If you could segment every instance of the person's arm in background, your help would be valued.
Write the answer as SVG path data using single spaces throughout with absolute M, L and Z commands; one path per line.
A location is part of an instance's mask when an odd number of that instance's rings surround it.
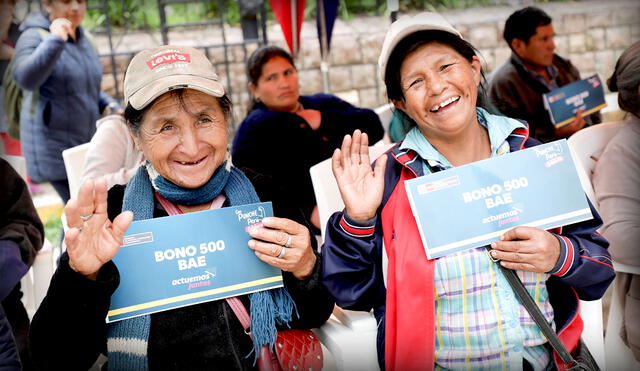
M 0 174 L 3 174 L 0 183 L 0 213 L 2 224 L 0 224 L 0 240 L 7 241 L 11 241 L 18 245 L 20 249 L 20 256 L 23 262 L 28 265 L 32 264 L 38 251 L 41 249 L 44 239 L 44 228 L 34 206 L 25 182 L 5 160 L 0 159 Z
M 637 140 L 640 135 L 626 137 L 619 134 L 606 148 L 603 154 L 597 161 L 593 176 L 594 189 L 599 205 L 599 209 L 605 224 L 599 231 L 610 241 L 610 251 L 614 259 L 624 264 L 640 267 L 640 250 L 637 245 L 640 240 L 640 150 L 637 145 Z M 624 145 L 625 139 L 627 144 L 636 141 L 633 145 Z M 629 123 L 628 125 L 640 124 L 640 123 Z
M 86 154 L 83 170 L 81 184 L 88 179 L 103 177 L 107 182 L 107 188 L 111 188 L 114 184 L 126 184 L 135 173 L 142 160 L 142 156 L 140 152 L 136 150 L 123 117 L 118 115 L 110 115 L 98 121 L 97 126 L 97 130 L 91 140 L 91 144 Z
M 0 300 L 4 298 L 14 287 L 27 271 L 34 260 L 37 253 L 42 247 L 44 236 L 44 229 L 30 196 L 25 182 L 5 160 L 0 159 L 0 173 L 2 177 L 0 183 Z
M 314 125 L 309 122 L 310 126 L 321 135 L 330 139 L 331 142 L 335 142 L 336 148 L 340 146 L 343 136 L 352 133 L 357 129 L 368 134 L 371 145 L 382 139 L 384 135 L 384 130 L 376 113 L 370 109 L 356 107 L 334 96 L 325 94 L 318 94 L 311 98 L 319 102 L 322 107 L 315 110 L 320 112 L 319 122 Z M 303 110 L 297 114 L 308 120 L 304 115 L 307 110 Z
M 103 91 L 100 91 L 98 106 L 99 104 L 99 112 L 103 113 L 107 107 L 111 111 L 104 113 L 113 114 L 123 114 L 124 110 L 120 104 L 113 98 L 108 94 Z
M 66 42 L 63 38 L 53 34 L 49 34 L 46 38 L 42 38 L 39 31 L 34 28 L 30 28 L 23 33 L 18 40 L 15 50 L 15 61 L 12 73 L 15 81 L 22 88 L 26 90 L 33 91 L 39 88 L 51 74 L 59 57 L 64 49 Z

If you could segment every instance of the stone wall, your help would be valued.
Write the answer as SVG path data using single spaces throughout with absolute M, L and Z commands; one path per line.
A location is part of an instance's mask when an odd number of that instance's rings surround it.
M 585 77 L 597 72 L 604 81 L 611 75 L 617 59 L 625 48 L 640 39 L 640 1 L 590 1 L 543 3 L 538 5 L 552 17 L 556 36 L 557 53 L 570 59 Z M 329 74 L 329 86 L 331 92 L 356 105 L 372 108 L 386 103 L 384 86 L 377 76 L 377 60 L 389 21 L 388 16 L 362 17 L 346 22 L 337 20 L 333 35 Z M 480 52 L 485 73 L 489 73 L 509 57 L 511 52 L 502 36 L 504 21 L 517 7 L 488 7 L 484 8 L 457 10 L 442 13 Z M 244 64 L 247 57 L 256 46 L 251 45 L 245 48 L 237 45 L 229 49 L 229 79 L 223 62 L 222 49 L 209 49 L 209 56 L 226 85 L 231 88 L 235 110 L 236 124 L 245 116 L 250 100 L 246 87 L 247 83 Z M 304 23 L 302 33 L 302 49 L 296 61 L 302 94 L 321 92 L 323 87 L 319 48 L 314 21 Z M 220 32 L 215 30 L 201 30 L 193 32 L 177 32 L 170 35 L 171 43 L 190 45 L 213 44 L 221 40 Z M 121 40 L 121 45 L 129 46 L 131 50 L 138 50 L 158 44 L 159 36 L 129 35 L 130 40 Z M 276 23 L 268 27 L 268 40 L 273 44 L 284 46 L 281 30 Z M 103 58 L 105 73 L 103 84 L 105 90 L 113 92 L 113 80 L 108 58 Z M 241 35 L 239 29 L 225 29 L 226 41 L 240 41 Z M 130 56 L 118 57 L 119 80 L 122 76 Z M 106 40 L 100 40 L 100 48 L 106 48 Z

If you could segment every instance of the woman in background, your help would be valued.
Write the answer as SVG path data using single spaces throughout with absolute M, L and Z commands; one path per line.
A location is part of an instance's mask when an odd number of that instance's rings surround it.
M 618 102 L 621 109 L 627 112 L 626 123 L 608 144 L 595 166 L 593 177 L 594 189 L 604 223 L 600 231 L 611 243 L 610 249 L 612 257 L 618 262 L 640 268 L 640 249 L 638 245 L 640 238 L 640 42 L 636 42 L 622 53 L 608 82 L 609 91 L 618 92 Z M 618 336 L 618 330 L 623 340 L 630 348 L 636 360 L 640 362 L 640 276 L 617 272 L 615 286 L 619 291 L 620 303 L 611 303 L 611 305 L 623 305 L 623 324 L 621 329 L 610 329 L 611 335 Z
M 14 66 L 12 71 L 15 82 L 28 93 L 24 95 L 20 117 L 20 135 L 22 150 L 27 162 L 27 172 L 34 182 L 50 182 L 65 204 L 70 197 L 67 177 L 61 151 L 90 141 L 96 129 L 94 125 L 107 105 L 113 108 L 119 107 L 115 101 L 100 90 L 102 66 L 91 42 L 81 24 L 85 16 L 87 5 L 84 0 L 43 0 L 45 14 L 35 13 L 28 16 L 20 26 L 22 33 L 16 45 Z
M 307 96 L 300 96 L 297 71 L 293 59 L 285 50 L 274 46 L 265 46 L 256 50 L 250 57 L 247 63 L 247 70 L 250 91 L 256 101 L 252 110 L 239 126 L 232 146 L 232 158 L 235 166 L 251 169 L 257 173 L 271 177 L 274 183 L 290 196 L 290 202 L 301 207 L 306 217 L 316 228 L 320 228 L 315 198 L 309 171 L 310 167 L 330 157 L 334 149 L 339 147 L 343 136 L 358 129 L 368 133 L 373 144 L 383 138 L 384 131 L 377 116 L 372 110 L 358 108 L 332 95 L 322 94 Z

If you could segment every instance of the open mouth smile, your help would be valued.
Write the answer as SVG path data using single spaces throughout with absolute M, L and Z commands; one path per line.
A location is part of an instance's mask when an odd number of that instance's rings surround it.
M 174 161 L 181 165 L 188 166 L 192 166 L 200 164 L 206 157 L 206 156 L 198 160 L 192 162 L 184 161 Z
M 449 98 L 438 104 L 437 104 L 430 109 L 430 112 L 436 113 L 437 112 L 453 103 L 457 102 L 460 98 L 460 96 L 455 96 Z

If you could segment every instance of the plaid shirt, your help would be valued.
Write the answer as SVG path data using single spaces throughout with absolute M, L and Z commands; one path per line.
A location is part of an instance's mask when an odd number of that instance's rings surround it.
M 547 341 L 526 310 L 521 304 L 497 265 L 489 257 L 485 247 L 460 252 L 437 259 L 435 268 L 436 330 L 435 369 L 461 369 L 522 370 L 524 358 L 537 370 L 544 370 L 550 362 L 550 355 L 545 345 Z M 424 174 L 453 167 L 414 127 L 407 135 L 401 147 L 415 150 L 423 160 Z M 550 304 L 545 283 L 549 274 L 517 271 L 518 275 L 553 327 L 553 309 Z M 480 110 L 478 116 L 480 123 L 488 129 L 492 149 L 491 157 L 509 153 L 509 146 L 505 139 L 516 127 L 502 127 L 487 124 Z

